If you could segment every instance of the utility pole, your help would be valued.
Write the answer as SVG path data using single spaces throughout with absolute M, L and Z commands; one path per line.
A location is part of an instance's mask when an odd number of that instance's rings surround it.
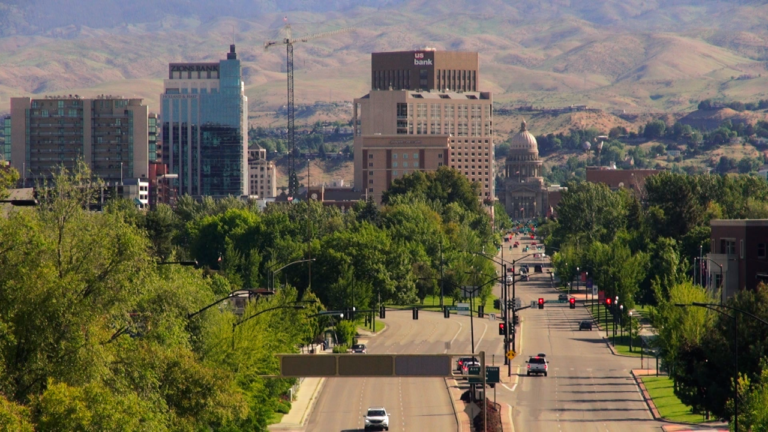
M 443 263 L 442 244 L 442 240 L 441 238 L 439 243 L 440 259 L 440 305 L 441 311 L 444 307 L 444 286 Z
M 311 206 L 310 183 L 310 159 L 307 159 L 308 166 L 307 167 L 307 234 L 307 245 L 308 259 L 311 261 L 308 261 L 308 290 L 312 289 L 311 288 L 311 267 L 312 263 L 311 248 Z

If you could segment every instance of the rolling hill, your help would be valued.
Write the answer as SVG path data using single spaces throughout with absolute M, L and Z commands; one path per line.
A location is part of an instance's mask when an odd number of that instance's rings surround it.
M 689 111 L 702 98 L 749 100 L 768 98 L 768 74 L 762 78 L 768 56 L 767 4 L 742 0 L 482 0 L 434 0 L 300 0 L 289 2 L 270 0 L 136 0 L 130 3 L 113 0 L 0 0 L 0 113 L 9 110 L 9 97 L 19 95 L 70 94 L 91 95 L 105 93 L 144 97 L 155 111 L 169 61 L 214 61 L 223 57 L 234 36 L 243 67 L 251 112 L 271 112 L 285 103 L 285 59 L 282 50 L 264 52 L 263 41 L 278 38 L 286 15 L 297 36 L 352 26 L 353 32 L 296 46 L 296 101 L 302 105 L 320 101 L 348 101 L 364 94 L 369 86 L 370 53 L 376 51 L 430 48 L 479 51 L 481 60 L 481 89 L 493 91 L 497 102 L 507 105 L 559 106 L 577 104 L 628 112 Z

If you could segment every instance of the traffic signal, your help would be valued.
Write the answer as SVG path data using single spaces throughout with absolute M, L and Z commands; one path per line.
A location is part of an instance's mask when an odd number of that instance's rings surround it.
M 539 298 L 538 301 L 538 307 L 539 309 L 543 309 L 544 307 L 544 300 L 543 298 Z
M 418 320 L 418 308 L 414 308 L 413 311 L 413 318 L 414 320 Z
M 484 307 L 483 305 L 479 305 L 478 308 L 478 318 L 483 318 L 484 316 Z
M 450 311 L 448 307 L 446 306 L 445 305 L 443 312 L 444 310 L 444 318 L 450 318 Z
M 386 311 L 384 305 L 380 306 L 379 314 L 379 318 L 381 319 L 385 319 Z
M 513 323 L 514 325 L 518 325 L 519 323 L 519 315 L 515 314 L 513 317 Z
M 570 309 L 575 309 L 575 298 L 570 298 L 569 303 L 570 301 Z
M 500 324 L 499 322 L 499 335 L 503 335 L 502 336 L 506 335 L 506 327 L 505 323 L 501 322 Z
M 612 299 L 610 298 L 606 298 L 605 302 L 605 306 L 608 308 L 610 308 L 612 304 Z
M 494 299 L 493 306 L 494 304 L 494 309 L 500 310 L 501 308 L 501 301 L 498 299 Z

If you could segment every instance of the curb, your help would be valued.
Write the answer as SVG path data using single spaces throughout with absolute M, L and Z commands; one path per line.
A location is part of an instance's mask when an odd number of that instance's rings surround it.
M 660 415 L 642 380 L 636 372 L 636 370 L 632 369 L 631 373 L 634 379 L 640 390 L 640 392 L 644 399 L 647 405 L 652 416 L 656 420 L 664 420 Z
M 319 382 L 306 408 L 301 420 L 300 425 L 303 427 L 306 423 L 310 414 L 313 412 L 314 406 L 319 398 L 319 394 L 323 387 L 325 382 L 326 382 L 326 378 L 322 378 Z
M 659 412 L 648 392 L 641 378 L 643 376 L 652 376 L 652 373 L 642 373 L 648 371 L 641 369 L 632 369 L 631 373 L 635 381 L 638 386 L 651 414 L 655 420 L 667 423 L 668 425 L 662 426 L 662 430 L 671 432 L 677 430 L 683 431 L 700 430 L 722 430 L 717 428 L 725 426 L 727 428 L 727 424 L 703 424 L 683 423 L 671 421 L 665 418 L 661 417 Z M 728 429 L 721 429 L 727 431 Z
M 610 338 L 605 336 L 601 334 L 600 336 L 606 344 L 610 351 L 611 351 L 612 355 L 627 358 L 637 358 L 637 356 L 632 356 L 623 354 L 619 354 L 615 349 L 611 343 Z M 590 313 L 590 317 L 598 331 L 599 332 L 604 332 L 605 330 L 601 328 L 598 320 L 592 314 L 590 309 L 589 311 L 589 307 L 585 302 L 584 306 Z
M 359 332 L 360 328 L 356 330 L 356 336 L 364 337 L 368 338 L 375 337 L 382 334 L 383 333 L 388 330 L 389 326 L 385 324 L 384 328 L 378 332 L 374 333 L 367 330 L 362 330 L 365 332 L 363 333 Z
M 458 415 L 458 411 L 456 406 L 456 402 L 453 397 L 448 380 L 448 378 L 444 378 L 444 382 L 450 399 L 452 408 L 454 415 L 458 432 L 462 432 L 461 422 Z

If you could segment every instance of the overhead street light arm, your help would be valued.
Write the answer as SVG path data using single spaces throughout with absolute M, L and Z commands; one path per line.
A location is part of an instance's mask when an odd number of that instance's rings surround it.
M 194 261 L 186 261 L 164 262 L 160 262 L 156 264 L 159 265 L 172 265 L 189 266 L 193 267 L 198 268 L 200 267 L 198 261 L 196 260 L 192 260 Z
M 271 271 L 271 281 L 272 282 L 267 285 L 272 289 L 274 288 L 274 274 L 290 266 L 301 263 L 308 262 L 313 262 L 315 261 L 314 257 L 313 259 L 304 259 L 295 261 L 287 264 L 273 271 Z M 272 268 L 274 267 L 276 266 L 272 266 Z M 269 268 L 268 271 L 270 270 Z
M 249 296 L 252 295 L 271 295 L 275 292 L 264 289 L 254 289 L 242 290 L 243 289 L 230 292 L 226 297 L 221 298 L 197 311 L 193 313 L 189 313 L 186 318 L 190 319 L 197 315 L 222 302 L 231 298 L 235 297 L 235 294 L 243 292 L 248 292 Z
M 249 317 L 235 323 L 233 323 L 233 330 L 238 326 L 258 316 L 268 312 L 280 309 L 290 309 L 301 310 L 307 307 L 303 305 L 280 305 L 282 306 L 277 306 L 260 311 Z
M 10 205 L 14 206 L 28 207 L 31 206 L 38 206 L 40 202 L 36 199 L 12 199 L 10 200 L 0 200 L 0 203 L 12 204 Z

